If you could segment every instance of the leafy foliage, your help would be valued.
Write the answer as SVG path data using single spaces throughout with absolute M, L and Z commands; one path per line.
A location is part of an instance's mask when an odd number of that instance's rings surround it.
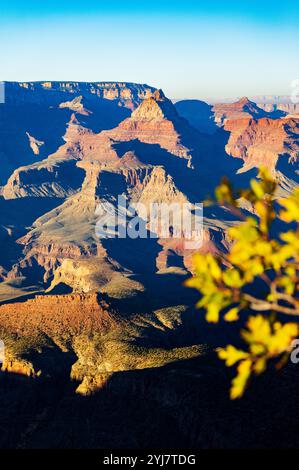
M 237 376 L 233 379 L 230 393 L 233 400 L 242 396 L 252 374 L 259 375 L 266 369 L 268 362 L 274 361 L 278 367 L 288 358 L 293 340 L 299 333 L 298 322 L 281 321 L 281 314 L 299 316 L 299 189 L 286 198 L 277 199 L 275 195 L 277 184 L 265 169 L 260 171 L 259 180 L 252 180 L 248 189 L 235 192 L 229 182 L 224 178 L 215 191 L 215 202 L 229 209 L 240 218 L 241 222 L 227 230 L 231 247 L 226 255 L 220 256 L 199 253 L 194 256 L 194 275 L 185 284 L 196 289 L 202 294 L 197 306 L 206 310 L 206 321 L 215 323 L 222 319 L 228 322 L 237 321 L 242 313 L 250 313 L 247 320 L 246 328 L 241 331 L 241 336 L 247 346 L 243 351 L 231 345 L 218 349 L 218 355 L 229 366 L 237 366 Z M 285 230 L 276 237 L 272 233 L 273 223 L 275 219 L 285 223 Z M 253 216 L 245 217 L 240 205 L 245 200 L 251 204 Z

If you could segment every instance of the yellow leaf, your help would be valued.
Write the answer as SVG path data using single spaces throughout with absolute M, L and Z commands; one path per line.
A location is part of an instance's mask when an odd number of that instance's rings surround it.
M 280 217 L 286 222 L 291 222 L 295 221 L 298 222 L 299 218 L 299 191 L 298 189 L 294 191 L 294 193 L 288 198 L 280 199 L 279 201 L 280 205 L 284 207 L 286 209 L 282 211 L 280 213 Z
M 212 323 L 217 323 L 219 320 L 219 315 L 220 309 L 219 305 L 215 304 L 210 304 L 207 309 L 206 318 L 207 322 Z
M 269 319 L 261 315 L 257 315 L 249 317 L 247 324 L 248 331 L 244 330 L 241 332 L 242 336 L 249 344 L 254 343 L 258 343 L 265 344 L 269 339 L 271 335 L 271 325 Z
M 269 170 L 265 167 L 261 167 L 259 170 L 259 172 L 258 177 L 260 178 L 264 181 L 274 183 L 274 180 Z
M 244 359 L 248 358 L 249 354 L 245 351 L 239 350 L 232 345 L 229 345 L 225 348 L 220 348 L 217 350 L 218 356 L 221 359 L 226 361 L 226 366 L 230 367 L 231 366 L 243 359 Z
M 240 363 L 237 369 L 237 376 L 232 380 L 232 384 L 230 392 L 230 396 L 232 400 L 242 397 L 243 394 L 249 378 L 251 373 L 251 370 L 252 362 L 250 359 L 246 359 Z
M 235 269 L 227 269 L 223 274 L 223 280 L 227 286 L 237 288 L 242 287 L 243 283 L 239 272 Z
M 208 256 L 207 254 L 207 259 L 211 275 L 217 280 L 220 280 L 222 276 L 222 272 L 219 266 L 217 261 L 215 260 L 211 254 L 209 254 Z
M 278 355 L 288 350 L 291 346 L 293 339 L 295 339 L 298 334 L 298 325 L 294 323 L 286 323 L 285 325 L 281 325 L 278 321 L 275 325 L 275 332 L 269 340 L 268 345 L 268 349 L 270 354 L 274 355 Z
M 267 349 L 265 346 L 265 345 L 257 343 L 253 343 L 251 344 L 250 345 L 250 351 L 253 356 L 257 356 L 266 354 L 267 350 Z
M 226 203 L 230 204 L 235 205 L 235 201 L 231 185 L 227 179 L 223 178 L 220 185 L 215 189 L 215 195 L 216 199 L 220 204 L 224 204 Z
M 240 309 L 236 308 L 237 307 L 231 309 L 224 315 L 224 319 L 228 322 L 233 322 L 238 320 L 239 318 L 239 314 L 238 316 L 239 310 Z
M 253 178 L 250 182 L 250 184 L 254 193 L 258 199 L 262 199 L 263 198 L 265 193 L 264 192 L 263 187 L 261 183 L 254 179 Z
M 200 279 L 197 277 L 194 277 L 187 279 L 184 283 L 187 287 L 200 289 L 201 283 Z
M 253 368 L 255 373 L 256 374 L 258 375 L 264 372 L 266 368 L 266 365 L 267 363 L 265 358 L 259 358 L 254 364 Z

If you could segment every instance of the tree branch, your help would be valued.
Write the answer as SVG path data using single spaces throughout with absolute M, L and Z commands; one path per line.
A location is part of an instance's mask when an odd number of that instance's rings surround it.
M 277 312 L 277 313 L 281 313 L 289 315 L 299 316 L 299 306 L 294 308 L 291 308 L 282 306 L 275 302 L 267 302 L 267 301 L 256 298 L 248 294 L 244 294 L 244 299 L 250 303 L 250 307 L 252 310 L 259 311 L 267 311 L 271 310 Z

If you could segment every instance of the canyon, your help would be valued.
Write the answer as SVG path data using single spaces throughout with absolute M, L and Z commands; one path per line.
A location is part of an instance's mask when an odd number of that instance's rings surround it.
M 187 445 L 221 445 L 229 447 L 236 437 L 236 422 L 225 437 L 225 419 L 217 423 L 216 416 L 224 406 L 232 407 L 223 396 L 229 384 L 212 352 L 226 334 L 225 326 L 209 330 L 194 307 L 196 295 L 182 284 L 192 274 L 192 254 L 198 250 L 222 254 L 230 244 L 226 229 L 241 222 L 225 208 L 211 206 L 204 209 L 202 224 L 202 244 L 188 249 L 184 235 L 178 238 L 166 237 L 160 231 L 155 238 L 100 238 L 97 229 L 101 208 L 110 207 L 117 211 L 118 196 L 123 196 L 131 207 L 141 202 L 147 208 L 152 204 L 189 204 L 193 211 L 196 203 L 203 203 L 224 175 L 238 187 L 245 187 L 261 166 L 268 168 L 279 184 L 279 195 L 286 195 L 299 184 L 299 118 L 295 108 L 268 104 L 259 105 L 245 97 L 234 103 L 207 104 L 198 100 L 186 100 L 174 103 L 160 90 L 144 84 L 112 82 L 81 83 L 77 82 L 6 82 L 6 102 L 0 105 L 0 338 L 5 342 L 6 354 L 0 377 L 0 395 L 5 404 L 6 393 L 19 386 L 32 405 L 36 394 L 41 393 L 33 415 L 29 418 L 27 408 L 16 391 L 16 402 L 22 408 L 24 425 L 17 424 L 14 439 L 7 433 L 2 436 L 3 445 L 24 447 L 50 445 L 79 446 L 79 422 L 89 406 L 97 420 L 111 414 L 110 425 L 97 424 L 90 416 L 83 424 L 82 446 L 117 445 L 141 445 L 158 443 L 149 433 L 158 432 L 155 423 L 148 424 L 150 413 L 161 414 L 164 444 L 168 444 L 166 428 L 173 426 L 173 439 L 181 440 Z M 118 412 L 126 423 L 125 401 L 131 414 L 131 437 L 122 429 L 113 434 Z M 144 442 L 133 429 L 139 419 L 134 414 L 134 399 L 149 427 L 148 432 L 141 423 L 135 426 L 145 434 Z M 263 407 L 252 399 L 247 410 L 245 405 L 240 405 L 241 420 L 247 421 L 250 410 L 259 410 Z M 200 424 L 191 419 L 192 400 L 198 404 L 203 420 Z M 210 419 L 216 436 L 208 436 L 203 424 Z M 292 370 L 286 372 L 284 395 L 293 379 Z M 262 440 L 267 444 L 262 422 L 255 423 Z M 268 409 L 274 409 L 279 396 L 274 393 Z M 70 438 L 62 424 L 65 419 L 71 425 Z M 4 419 L 11 420 L 15 410 L 8 408 Z M 138 214 L 146 232 L 151 232 L 147 222 Z M 251 444 L 250 437 L 244 434 L 239 442 Z M 184 383 L 188 384 L 187 396 L 182 396 Z M 212 412 L 212 398 L 216 399 L 216 411 Z M 265 387 L 271 389 L 272 375 Z M 205 413 L 205 405 L 212 414 Z

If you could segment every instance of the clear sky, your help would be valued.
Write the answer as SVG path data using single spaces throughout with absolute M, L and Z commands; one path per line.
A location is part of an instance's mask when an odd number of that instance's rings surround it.
M 1 47 L 0 80 L 32 81 L 37 80 L 112 81 L 129 81 L 145 83 L 162 88 L 170 98 L 218 98 L 272 94 L 291 94 L 291 81 L 299 78 L 299 4 L 297 0 L 204 1 L 180 0 L 114 0 L 110 1 L 62 0 L 41 1 L 35 0 L 0 0 L 0 43 Z

